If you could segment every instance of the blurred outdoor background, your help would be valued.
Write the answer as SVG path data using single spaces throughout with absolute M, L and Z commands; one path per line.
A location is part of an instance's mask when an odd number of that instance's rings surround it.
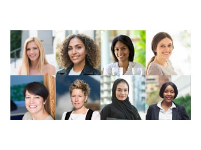
M 154 55 L 154 54 L 151 49 L 151 43 L 154 36 L 159 32 L 166 32 L 171 36 L 173 40 L 174 48 L 170 57 L 170 59 L 175 70 L 178 75 L 191 75 L 191 31 L 187 30 L 146 30 L 146 65 Z
M 64 76 L 58 75 L 56 77 L 56 119 L 61 121 L 62 115 L 65 112 L 71 111 L 73 110 L 73 106 L 71 102 L 69 89 L 71 84 L 77 79 L 79 79 L 83 80 L 89 85 L 90 89 L 90 93 L 88 97 L 87 103 L 85 103 L 86 108 L 89 108 L 93 110 L 100 111 L 100 76 L 98 75 L 87 76 L 85 75 L 76 76 L 70 75 L 72 76 L 68 76 L 62 75 Z
M 112 89 L 114 81 L 119 78 L 123 78 L 124 79 L 128 82 L 129 86 L 129 97 L 130 103 L 136 107 L 140 115 L 142 120 L 145 120 L 145 103 L 146 95 L 145 86 L 146 88 L 145 81 L 145 76 L 141 75 L 137 75 L 133 76 L 129 75 L 124 75 L 120 76 L 101 76 L 101 110 L 108 104 L 112 103 L 111 96 L 112 98 Z
M 58 30 L 54 31 L 56 32 L 56 39 L 55 37 L 56 43 L 56 60 L 57 62 L 56 67 L 56 71 L 58 71 L 62 68 L 59 62 L 59 54 L 61 50 L 61 46 L 66 37 L 72 34 L 84 34 L 88 36 L 94 40 L 95 42 L 99 47 L 100 49 L 101 45 L 101 34 L 100 30 Z M 101 67 L 97 68 L 100 69 L 100 68 Z
M 136 62 L 140 63 L 144 66 L 146 66 L 146 60 L 145 56 L 146 48 L 146 31 L 144 30 L 101 30 L 101 70 L 108 64 L 115 62 L 112 56 L 111 48 L 112 42 L 114 38 L 120 35 L 126 35 L 130 37 L 133 43 L 135 51 L 134 62 Z
M 41 75 L 27 76 L 15 75 L 11 75 L 10 80 L 10 114 L 10 119 L 13 120 L 21 120 L 24 115 L 27 111 L 26 107 L 25 106 L 24 90 L 24 88 L 28 83 L 33 82 L 38 82 L 43 83 L 43 76 Z
M 177 104 L 179 104 L 185 107 L 186 110 L 189 117 L 190 119 L 191 117 L 191 76 L 189 75 L 178 75 L 166 76 L 148 75 L 150 76 L 146 76 L 146 98 L 147 96 L 146 103 L 146 111 L 151 104 L 155 104 L 162 100 L 164 100 L 159 96 L 159 92 L 161 87 L 163 83 L 168 82 L 172 82 L 176 85 L 178 90 L 178 94 L 175 100 L 173 101 Z
M 12 75 L 16 75 L 19 67 L 22 63 L 22 57 L 25 40 L 30 37 L 38 37 L 41 41 L 44 47 L 46 56 L 48 63 L 56 67 L 56 58 L 55 60 L 56 52 L 56 46 L 55 48 L 56 43 L 55 39 L 56 31 L 54 30 L 10 30 L 10 74 Z

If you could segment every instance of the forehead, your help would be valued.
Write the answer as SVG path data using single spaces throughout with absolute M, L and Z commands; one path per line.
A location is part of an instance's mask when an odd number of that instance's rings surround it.
M 174 88 L 170 85 L 169 85 L 164 89 L 167 90 L 174 90 Z
M 117 41 L 115 45 L 115 48 L 127 46 L 126 47 L 128 46 L 126 45 L 122 42 L 121 41 Z
M 27 47 L 37 47 L 36 43 L 33 41 L 27 43 Z
M 84 45 L 84 44 L 79 38 L 75 37 L 71 39 L 69 43 L 69 46 L 78 45 L 79 44 Z
M 128 85 L 124 82 L 121 82 L 117 84 L 117 90 L 119 88 L 124 89 L 128 89 Z
M 172 43 L 172 40 L 166 37 L 167 38 L 162 39 L 159 43 L 160 44 L 168 44 Z
M 74 89 L 72 90 L 72 94 L 80 93 L 78 94 L 84 94 L 83 90 L 81 89 Z

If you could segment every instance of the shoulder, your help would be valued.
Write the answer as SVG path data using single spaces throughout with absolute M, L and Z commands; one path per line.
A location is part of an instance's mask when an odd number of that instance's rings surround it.
M 65 120 L 65 115 L 66 117 L 67 112 L 64 112 L 62 116 L 61 120 Z
M 22 120 L 33 120 L 32 117 L 31 113 L 30 112 L 26 112 L 23 117 Z
M 132 61 L 128 62 L 133 66 L 131 67 L 136 67 L 145 68 L 143 65 L 137 62 L 130 62 Z
M 22 65 L 20 65 L 17 72 L 18 75 L 21 75 L 22 67 Z
M 149 109 L 152 109 L 150 110 L 158 108 L 157 104 L 153 104 L 149 106 Z
M 62 69 L 58 71 L 57 74 L 57 75 L 61 75 L 65 74 L 67 69 Z
M 94 111 L 92 115 L 92 120 L 100 120 L 100 113 L 98 111 Z
M 118 68 L 118 63 L 116 62 L 114 63 L 107 64 L 104 68 L 103 73 L 103 75 L 112 75 L 112 68 Z
M 54 120 L 51 115 L 49 115 L 43 120 Z
M 148 70 L 148 75 L 163 75 L 161 67 L 157 64 L 157 63 L 154 62 L 150 63 Z
M 56 70 L 54 66 L 50 64 L 45 64 L 43 68 L 43 69 L 45 73 L 45 74 L 54 75 L 56 74 Z
M 103 111 L 107 111 L 111 109 L 112 105 L 113 104 L 109 104 L 105 106 L 102 110 Z

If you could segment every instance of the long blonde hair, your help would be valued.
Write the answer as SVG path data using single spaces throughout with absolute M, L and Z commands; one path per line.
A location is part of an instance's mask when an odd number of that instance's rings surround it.
M 22 64 L 21 75 L 29 75 L 29 71 L 31 62 L 27 55 L 27 44 L 31 42 L 35 42 L 35 44 L 36 44 L 38 48 L 40 53 L 39 55 L 39 59 L 37 64 L 37 68 L 40 74 L 42 74 L 42 69 L 44 65 L 44 64 L 48 64 L 48 63 L 45 56 L 45 50 L 40 39 L 36 37 L 31 37 L 29 38 L 25 41 L 23 51 Z

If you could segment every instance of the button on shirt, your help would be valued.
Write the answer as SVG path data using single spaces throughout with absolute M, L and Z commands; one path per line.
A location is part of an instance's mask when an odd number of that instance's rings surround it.
M 157 105 L 160 109 L 159 114 L 159 120 L 172 120 L 172 109 L 177 107 L 175 105 L 172 101 L 172 106 L 166 111 L 163 109 L 161 105 L 162 101 L 160 101 L 160 103 L 159 101 Z

